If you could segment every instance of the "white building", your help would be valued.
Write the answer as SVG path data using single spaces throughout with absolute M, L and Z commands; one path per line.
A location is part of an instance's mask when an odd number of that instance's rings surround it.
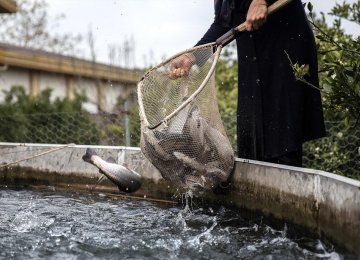
M 3 90 L 8 91 L 13 86 L 22 86 L 31 95 L 37 96 L 42 90 L 49 88 L 53 89 L 52 98 L 58 97 L 62 98 L 66 97 L 72 99 L 75 97 L 75 93 L 84 93 L 87 97 L 89 101 L 85 104 L 85 109 L 92 113 L 96 113 L 100 111 L 109 112 L 113 110 L 119 99 L 123 100 L 127 100 L 130 106 L 134 105 L 136 101 L 136 84 L 142 75 L 142 71 L 126 69 L 92 62 L 85 60 L 61 55 L 53 54 L 48 52 L 36 50 L 0 43 L 0 102 L 4 101 L 4 95 Z

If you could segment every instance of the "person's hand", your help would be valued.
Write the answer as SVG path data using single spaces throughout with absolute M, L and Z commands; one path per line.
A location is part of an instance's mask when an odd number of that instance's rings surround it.
M 250 5 L 247 15 L 246 22 L 246 29 L 247 31 L 251 31 L 259 29 L 266 21 L 267 13 L 267 4 L 265 0 L 253 0 L 251 4 Z
M 181 55 L 172 61 L 170 69 L 169 77 L 172 79 L 175 79 L 179 77 L 187 76 L 192 66 L 192 60 L 186 55 Z

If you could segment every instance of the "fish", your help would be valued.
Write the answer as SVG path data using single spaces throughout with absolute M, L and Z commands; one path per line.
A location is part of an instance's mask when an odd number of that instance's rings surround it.
M 169 133 L 173 133 L 182 134 L 184 126 L 189 116 L 189 114 L 193 106 L 193 104 L 191 103 L 189 103 L 178 112 L 175 117 L 172 118 L 169 122 L 169 124 L 167 128 L 167 132 Z
M 186 166 L 194 170 L 191 175 L 187 176 L 187 182 L 190 189 L 196 185 L 197 185 L 203 188 L 208 189 L 213 189 L 220 183 L 227 181 L 228 175 L 223 171 L 212 163 L 211 162 L 206 165 L 201 164 L 194 159 L 189 157 L 182 153 L 178 152 L 173 152 L 174 156 Z
M 157 137 L 155 136 L 154 131 L 153 131 L 149 129 L 143 129 L 142 132 L 142 142 L 146 145 L 147 149 L 149 152 L 152 151 L 152 155 L 158 157 L 156 158 L 161 158 L 164 160 L 168 160 L 170 159 L 170 155 L 167 153 L 159 143 L 159 141 Z
M 131 193 L 137 191 L 141 187 L 142 181 L 142 176 L 138 173 L 132 170 L 125 166 L 116 163 L 103 160 L 100 156 L 98 156 L 94 149 L 87 148 L 85 153 L 82 157 L 83 160 L 97 167 L 100 171 L 103 174 L 113 183 L 118 186 L 119 190 L 127 193 Z
M 230 143 L 226 136 L 216 126 L 210 125 L 202 115 L 200 109 L 197 105 L 190 102 L 164 125 L 153 129 L 148 128 L 142 124 L 142 133 L 141 148 L 143 153 L 149 160 L 160 172 L 163 178 L 178 185 L 176 186 L 187 188 L 201 187 L 205 189 L 212 189 L 216 188 L 218 184 L 226 182 L 234 166 L 234 154 Z

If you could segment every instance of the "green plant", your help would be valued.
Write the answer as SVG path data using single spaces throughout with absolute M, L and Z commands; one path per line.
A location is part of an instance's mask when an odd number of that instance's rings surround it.
M 342 18 L 360 25 L 359 15 L 360 11 L 360 0 L 351 5 L 344 2 L 333 7 L 330 14 L 335 18 L 331 26 L 327 25 L 324 14 L 318 19 L 313 12 L 311 2 L 308 6 L 310 20 L 315 30 L 318 48 L 318 52 L 320 83 L 323 90 L 324 103 L 328 117 L 335 112 L 342 115 L 345 121 L 354 120 L 358 120 L 360 115 L 360 37 L 353 38 L 353 36 L 346 34 L 342 28 Z
M 81 104 L 87 99 L 83 96 L 77 94 L 74 101 L 67 99 L 62 100 L 58 98 L 52 102 L 50 97 L 52 90 L 48 89 L 41 92 L 38 96 L 34 97 L 27 95 L 23 87 L 17 86 L 13 86 L 10 91 L 4 91 L 5 95 L 5 100 L 0 106 L 0 140 L 3 142 L 20 142 L 43 143 L 55 143 L 98 144 L 100 141 L 100 131 L 90 119 L 89 115 L 81 109 Z
M 318 50 L 319 73 L 322 92 L 325 118 L 328 121 L 327 126 L 328 136 L 320 140 L 305 144 L 304 149 L 305 166 L 320 169 L 351 177 L 360 179 L 360 133 L 359 129 L 360 103 L 360 37 L 355 38 L 351 35 L 347 35 L 342 28 L 342 19 L 354 22 L 359 26 L 360 0 L 352 4 L 344 2 L 333 7 L 330 14 L 335 18 L 331 26 L 326 23 L 325 15 L 321 14 L 320 18 L 317 18 L 313 11 L 311 3 L 308 4 L 309 16 L 310 21 L 314 28 Z M 300 67 L 294 69 L 301 74 Z
M 238 76 L 237 75 L 237 61 L 232 57 L 234 57 L 233 53 L 235 49 L 233 45 L 228 49 L 226 50 L 219 61 L 217 65 L 216 72 L 216 79 L 217 95 L 219 110 L 226 132 L 234 149 L 236 148 L 236 122 L 237 100 L 237 96 L 238 92 L 237 83 Z

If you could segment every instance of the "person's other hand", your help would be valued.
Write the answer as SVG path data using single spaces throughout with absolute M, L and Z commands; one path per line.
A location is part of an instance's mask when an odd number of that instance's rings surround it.
M 190 58 L 186 55 L 181 55 L 172 61 L 169 75 L 171 79 L 175 79 L 179 77 L 187 76 L 192 66 L 192 62 Z
M 250 5 L 247 15 L 246 22 L 246 29 L 247 31 L 251 31 L 259 29 L 266 21 L 267 13 L 267 4 L 265 0 L 253 0 L 251 4 Z

